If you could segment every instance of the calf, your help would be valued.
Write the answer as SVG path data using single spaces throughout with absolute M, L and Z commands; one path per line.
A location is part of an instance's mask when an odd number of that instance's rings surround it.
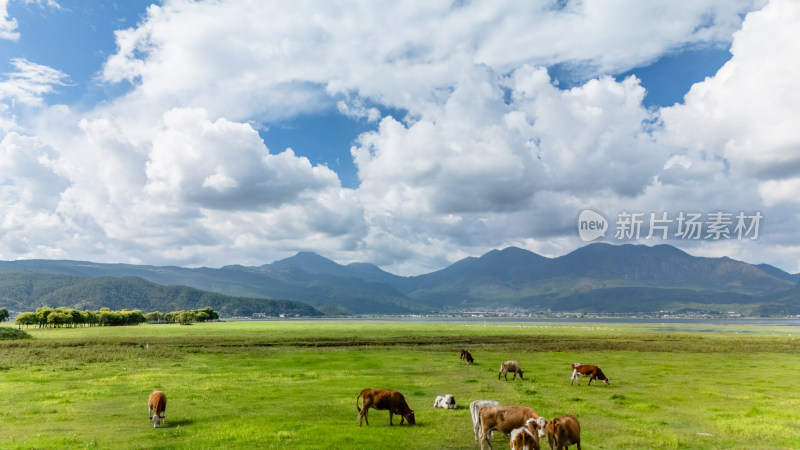
M 369 425 L 367 415 L 369 407 L 378 410 L 389 410 L 390 426 L 393 426 L 392 419 L 394 414 L 401 415 L 401 425 L 405 419 L 411 425 L 415 425 L 414 411 L 409 408 L 403 395 L 399 392 L 387 389 L 363 389 L 357 397 L 358 423 L 360 427 L 362 424 L 362 416 L 367 425 Z M 363 399 L 363 408 L 359 407 L 359 398 Z
M 443 396 L 437 396 L 434 404 L 434 408 L 457 409 L 453 394 L 447 394 Z
M 505 361 L 501 363 L 500 370 L 498 376 L 499 380 L 501 376 L 505 376 L 505 380 L 507 381 L 507 373 L 511 371 L 514 375 L 512 380 L 515 380 L 517 374 L 519 374 L 520 378 L 523 379 L 523 371 L 520 367 L 517 361 L 512 360 L 510 361 Z
M 536 411 L 531 408 L 522 406 L 484 406 L 479 410 L 480 426 L 479 441 L 483 450 L 485 441 L 491 450 L 492 448 L 488 435 L 490 431 L 498 430 L 505 434 L 510 434 L 514 429 L 523 427 L 529 419 L 534 419 L 540 427 L 538 433 L 540 437 L 544 437 L 544 427 L 546 420 L 540 417 Z
M 511 434 L 509 443 L 511 450 L 540 450 L 539 435 L 539 422 L 535 419 L 528 419 L 523 427 L 521 428 L 514 429 Z
M 165 394 L 161 391 L 153 391 L 150 395 L 148 400 L 149 418 L 153 423 L 154 428 L 158 428 L 161 421 L 165 421 L 165 412 L 167 400 Z
M 572 414 L 562 417 L 553 419 L 546 423 L 545 430 L 548 438 L 548 442 L 551 450 L 566 450 L 570 445 L 577 444 L 577 449 L 581 450 L 580 439 L 580 426 L 576 417 Z
M 479 412 L 482 407 L 487 406 L 502 406 L 500 402 L 489 400 L 476 400 L 470 403 L 470 411 L 473 423 L 474 433 L 474 439 L 477 444 L 481 426 Z
M 596 386 L 596 380 L 601 380 L 608 385 L 610 384 L 609 379 L 605 376 L 600 368 L 594 365 L 585 365 L 577 363 L 572 364 L 573 371 L 571 379 L 571 386 L 574 382 L 579 380 L 579 376 L 586 376 L 590 377 L 588 385 L 595 381 Z

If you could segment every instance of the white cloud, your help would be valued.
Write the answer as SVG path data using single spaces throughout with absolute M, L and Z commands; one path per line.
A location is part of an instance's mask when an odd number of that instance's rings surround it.
M 762 179 L 777 178 L 793 175 L 800 171 L 800 136 L 794 130 L 800 129 L 800 116 L 796 113 L 800 107 L 800 93 L 797 88 L 800 77 L 800 40 L 793 23 L 800 20 L 800 3 L 782 0 L 775 0 L 762 10 L 748 15 L 740 31 L 736 32 L 731 50 L 733 56 L 714 76 L 694 85 L 686 96 L 684 103 L 661 111 L 666 133 L 661 139 L 687 149 L 693 160 L 710 160 L 716 158 L 728 166 L 732 175 Z
M 503 75 L 526 63 L 537 65 L 573 63 L 603 71 L 628 69 L 684 45 L 727 41 L 740 22 L 738 15 L 752 8 L 754 1 L 685 1 L 678 7 L 672 2 L 575 2 L 563 10 L 554 10 L 552 2 L 469 2 L 456 6 L 447 3 L 409 4 L 402 2 L 378 5 L 366 0 L 343 4 L 305 5 L 294 2 L 195 2 L 176 0 L 150 6 L 146 18 L 139 26 L 116 32 L 118 52 L 107 60 L 102 76 L 108 82 L 130 81 L 137 85 L 133 98 L 177 106 L 201 106 L 214 115 L 242 121 L 256 116 L 268 120 L 316 110 L 330 101 L 328 95 L 354 93 L 385 105 L 416 111 L 435 98 L 437 88 L 448 88 L 457 83 L 465 69 L 482 64 Z
M 761 196 L 764 200 L 765 206 L 771 206 L 782 203 L 800 203 L 800 178 L 792 178 L 783 180 L 770 180 L 760 183 L 758 189 Z
M 8 13 L 7 9 L 8 5 L 8 0 L 0 0 L 0 39 L 15 41 L 19 41 L 20 34 L 16 31 L 18 26 L 16 19 L 8 17 Z
M 0 81 L 0 100 L 9 100 L 27 105 L 37 106 L 42 104 L 44 95 L 53 92 L 55 86 L 63 86 L 68 79 L 67 75 L 53 68 L 34 63 L 22 58 L 12 58 L 11 63 L 17 71 L 6 74 L 6 81 Z
M 221 119 L 211 122 L 202 109 L 173 109 L 164 115 L 164 128 L 155 135 L 146 168 L 148 181 L 145 189 L 149 195 L 168 201 L 191 202 L 204 208 L 242 210 L 259 209 L 265 206 L 276 206 L 293 201 L 304 192 L 339 186 L 338 176 L 325 167 L 311 165 L 307 158 L 295 156 L 290 148 L 279 154 L 270 154 L 257 132 L 248 124 L 236 123 Z
M 338 101 L 336 104 L 338 111 L 344 115 L 356 119 L 365 119 L 369 122 L 377 122 L 381 117 L 381 113 L 377 108 L 373 107 L 367 108 L 360 99 L 357 98 L 352 100 L 348 99 L 347 101 L 343 100 Z

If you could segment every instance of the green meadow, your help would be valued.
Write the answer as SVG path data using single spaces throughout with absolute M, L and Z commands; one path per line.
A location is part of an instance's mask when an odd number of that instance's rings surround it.
M 291 321 L 283 322 L 220 322 L 199 324 L 28 330 L 34 339 L 0 341 L 0 448 L 320 448 L 475 449 L 468 403 L 477 399 L 493 399 L 507 405 L 528 405 L 547 418 L 576 413 L 581 423 L 583 448 L 797 448 L 800 444 L 800 379 L 798 371 L 799 327 L 694 324 L 686 325 L 351 321 Z M 416 416 L 417 426 L 389 426 L 387 411 L 369 410 L 370 426 L 357 427 L 356 395 L 366 387 L 395 389 L 403 393 Z M 612 385 L 569 385 L 573 361 L 601 366 Z M 147 419 L 147 396 L 155 388 L 167 393 L 166 425 L 156 430 Z M 516 358 L 525 371 L 525 380 L 497 380 L 500 361 Z M 454 393 L 458 410 L 433 409 L 435 396 Z M 473 366 L 459 361 L 459 349 L 468 348 L 476 359 Z M 508 439 L 498 433 L 493 440 L 494 448 L 508 448 Z

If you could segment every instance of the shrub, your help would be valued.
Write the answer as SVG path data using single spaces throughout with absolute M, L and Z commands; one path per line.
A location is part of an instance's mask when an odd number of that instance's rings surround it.
M 33 337 L 26 332 L 20 329 L 11 328 L 7 327 L 0 327 L 0 340 L 30 339 Z

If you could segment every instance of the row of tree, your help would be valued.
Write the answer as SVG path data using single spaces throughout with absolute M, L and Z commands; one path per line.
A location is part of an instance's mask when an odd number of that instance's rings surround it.
M 195 322 L 203 322 L 220 319 L 218 314 L 212 307 L 207 307 L 202 309 L 178 311 L 175 311 L 167 313 L 155 312 L 151 312 L 144 315 L 148 323 L 172 323 L 189 324 Z
M 72 308 L 61 307 L 57 308 L 42 307 L 33 312 L 22 312 L 16 318 L 16 323 L 20 328 L 23 324 L 27 327 L 32 325 L 41 328 L 52 328 L 87 326 L 111 326 L 136 325 L 146 322 L 177 323 L 187 324 L 197 321 L 215 320 L 219 318 L 218 314 L 210 307 L 189 311 L 177 311 L 164 314 L 159 312 L 144 314 L 139 310 L 133 310 L 123 309 L 119 311 L 113 311 L 108 308 L 102 308 L 98 311 L 82 311 Z
M 27 327 L 32 325 L 42 328 L 55 327 L 53 328 L 87 326 L 107 326 L 136 325 L 147 321 L 141 311 L 124 309 L 120 311 L 113 311 L 108 308 L 103 308 L 98 311 L 82 311 L 72 308 L 61 307 L 57 308 L 42 307 L 33 312 L 24 312 L 17 315 L 15 323 L 19 326 L 25 325 Z

